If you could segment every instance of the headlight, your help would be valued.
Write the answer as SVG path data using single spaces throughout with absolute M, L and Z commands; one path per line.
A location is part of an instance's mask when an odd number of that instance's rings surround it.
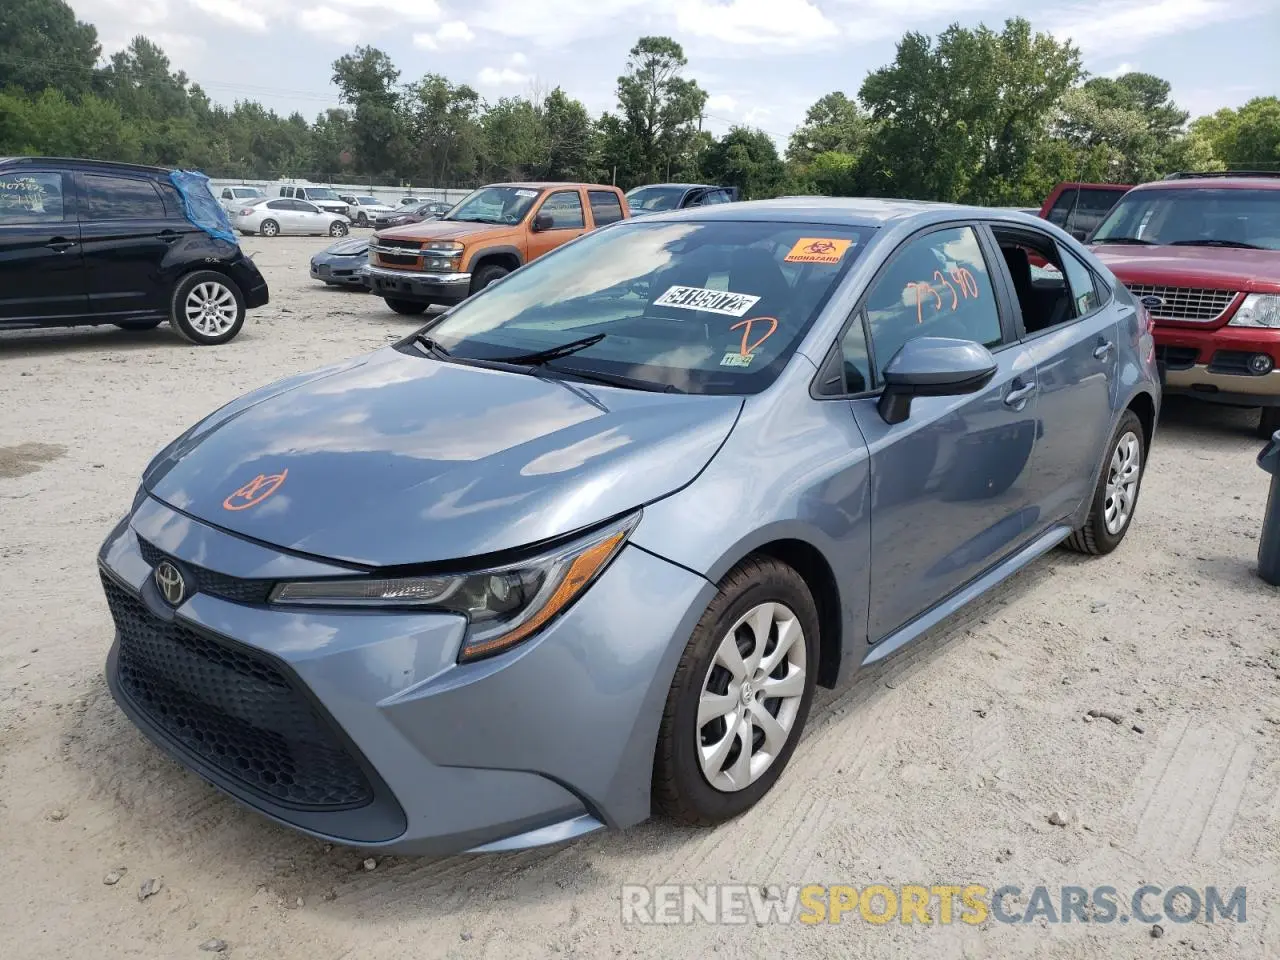
M 424 245 L 423 249 L 424 263 L 424 269 L 428 271 L 447 272 L 453 272 L 457 270 L 464 246 L 458 242 L 442 241 L 433 241 Z
M 387 579 L 375 578 L 305 581 L 278 584 L 272 592 L 272 603 L 294 605 L 431 609 L 463 614 L 470 622 L 458 660 L 465 662 L 491 656 L 525 641 L 566 608 L 594 581 L 624 544 L 640 517 L 639 512 L 579 540 L 518 563 L 468 573 Z
M 1268 328 L 1280 328 L 1280 295 L 1255 293 L 1247 296 L 1236 313 L 1229 322 L 1227 326 L 1238 326 Z
M 447 255 L 460 255 L 463 249 L 463 244 L 457 242 L 447 241 L 433 241 L 426 244 L 423 249 L 428 252 Z

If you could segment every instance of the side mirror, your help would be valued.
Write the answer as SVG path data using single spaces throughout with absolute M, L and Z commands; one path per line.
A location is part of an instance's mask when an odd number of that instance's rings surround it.
M 893 425 L 909 419 L 912 398 L 923 396 L 954 396 L 974 393 L 986 386 L 995 374 L 997 367 L 995 359 L 985 347 L 973 341 L 946 338 L 920 337 L 906 342 L 888 363 L 884 372 L 885 386 L 878 403 L 878 411 L 886 423 Z
M 532 224 L 532 231 L 539 232 L 554 228 L 554 218 L 552 214 L 543 212 L 539 212 L 535 217 Z

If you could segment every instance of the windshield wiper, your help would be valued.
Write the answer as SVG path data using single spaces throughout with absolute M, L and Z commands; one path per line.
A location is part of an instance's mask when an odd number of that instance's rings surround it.
M 1090 243 L 1097 244 L 1112 243 L 1123 244 L 1154 245 L 1153 241 L 1135 237 L 1108 237 L 1104 238 L 1095 238 Z
M 457 222 L 465 222 L 491 224 L 500 224 L 501 221 L 489 218 L 467 217 L 447 217 L 441 219 Z
M 425 348 L 428 353 L 442 359 L 452 359 L 449 351 L 436 341 L 423 332 L 418 332 L 413 335 L 413 342 Z
M 1242 241 L 1204 238 L 1198 239 L 1172 241 L 1170 245 L 1205 246 L 1227 247 L 1245 249 L 1266 249 L 1261 246 Z
M 496 362 L 516 365 L 535 366 L 545 364 L 552 360 L 571 355 L 603 341 L 607 334 L 599 333 L 550 348 L 535 352 L 506 357 L 486 358 Z
M 547 367 L 553 372 L 607 385 L 655 392 L 678 393 L 682 394 L 686 392 L 673 384 L 664 384 L 617 374 L 612 374 L 575 368 L 558 367 Z

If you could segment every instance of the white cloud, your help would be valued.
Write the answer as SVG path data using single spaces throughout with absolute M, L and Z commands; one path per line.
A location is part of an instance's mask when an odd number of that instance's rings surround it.
M 839 32 L 834 23 L 809 0 L 730 0 L 726 4 L 709 0 L 684 0 L 675 10 L 678 29 L 696 36 L 708 37 L 724 43 L 746 46 L 792 46 L 832 38 Z
M 509 60 L 509 64 L 514 67 L 521 67 L 528 64 L 528 58 L 524 53 L 517 51 L 510 56 Z
M 298 14 L 297 23 L 302 29 L 310 33 L 346 43 L 355 35 L 363 36 L 362 22 L 346 12 L 325 6 L 304 10 Z
M 215 19 L 220 20 L 243 29 L 261 33 L 268 29 L 268 19 L 264 13 L 251 8 L 239 0 L 189 0 L 192 6 L 203 13 Z
M 436 33 L 436 39 L 442 42 L 466 43 L 475 39 L 475 35 L 464 21 L 449 21 L 442 24 Z
M 434 51 L 438 49 L 439 45 L 433 34 L 427 33 L 415 33 L 412 39 L 414 46 L 420 49 Z
M 496 68 L 492 67 L 483 67 L 478 74 L 478 80 L 481 85 L 488 87 L 505 87 L 522 86 L 531 82 L 533 77 L 509 67 Z
M 1133 72 L 1137 69 L 1132 63 L 1125 61 L 1110 70 L 1105 72 L 1103 76 L 1111 78 L 1117 78 L 1126 74 Z
M 717 94 L 709 97 L 706 103 L 706 110 L 710 113 L 733 113 L 737 107 L 737 101 L 734 97 L 724 94 Z
M 1142 48 L 1152 41 L 1211 24 L 1217 25 L 1227 20 L 1248 17 L 1259 11 L 1259 0 L 1126 0 L 1119 2 L 1096 1 L 1059 9 L 1055 18 L 1049 20 L 1051 32 L 1061 39 L 1071 39 L 1084 53 L 1094 56 L 1114 55 Z

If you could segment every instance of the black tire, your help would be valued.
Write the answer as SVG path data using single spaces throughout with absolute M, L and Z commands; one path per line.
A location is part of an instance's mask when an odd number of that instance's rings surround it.
M 1132 410 L 1126 410 L 1111 437 L 1089 509 L 1088 518 L 1083 526 L 1071 534 L 1063 544 L 1069 549 L 1091 555 L 1103 555 L 1111 552 L 1120 544 L 1132 523 L 1141 490 L 1141 483 L 1145 473 L 1147 444 L 1142 422 Z M 1113 532 L 1108 529 L 1106 520 L 1107 488 L 1118 446 L 1131 434 L 1136 438 L 1140 457 L 1137 480 L 1127 516 L 1117 531 Z
M 508 268 L 495 264 L 491 264 L 482 267 L 473 274 L 470 292 L 474 295 L 489 285 L 512 272 Z
M 258 234 L 265 237 L 273 237 L 278 236 L 280 231 L 278 223 L 270 218 L 262 222 L 259 227 Z
M 1263 407 L 1261 411 L 1258 429 L 1258 436 L 1265 440 L 1270 440 L 1275 433 L 1280 430 L 1280 407 Z
M 711 826 L 738 816 L 761 799 L 781 775 L 802 734 L 813 697 L 820 645 L 818 611 L 805 581 L 794 569 L 772 558 L 748 558 L 727 574 L 694 630 L 679 663 L 665 703 L 655 754 L 652 788 L 653 809 L 676 820 L 697 826 Z M 739 619 L 764 602 L 781 603 L 794 614 L 804 634 L 805 669 L 803 692 L 785 744 L 758 778 L 739 790 L 721 790 L 708 781 L 698 756 L 698 746 L 707 730 L 724 718 L 700 728 L 697 721 L 704 681 L 715 683 L 716 675 L 711 673 L 718 648 Z M 753 749 L 758 748 L 764 731 L 752 724 Z M 755 633 L 742 626 L 734 636 L 746 635 L 753 648 Z M 735 689 L 728 684 L 729 672 L 717 664 L 713 667 L 723 675 L 727 691 Z M 770 633 L 769 643 L 776 644 L 776 630 Z M 761 705 L 781 702 L 764 700 Z
M 145 331 L 154 329 L 164 322 L 163 318 L 154 320 L 137 320 L 116 322 L 114 325 L 121 329 L 129 331 Z
M 363 228 L 368 226 L 368 219 L 366 213 L 360 212 L 357 217 L 356 225 Z
M 348 235 L 349 229 L 345 223 L 341 221 L 332 222 L 328 231 L 328 236 L 336 238 L 344 237 Z
M 429 303 L 417 301 L 413 301 L 384 297 L 385 302 L 389 308 L 398 314 L 407 315 L 418 315 L 423 313 L 428 308 Z
M 196 271 L 183 277 L 175 288 L 170 305 L 170 324 L 187 340 L 196 345 L 216 345 L 226 343 L 235 338 L 243 327 L 246 311 L 244 297 L 238 285 L 224 274 L 212 271 Z M 197 288 L 208 285 L 208 293 L 224 304 L 226 299 L 216 291 L 220 290 L 229 293 L 233 303 L 234 317 L 229 327 L 217 333 L 210 333 L 197 327 L 187 312 L 190 297 Z

